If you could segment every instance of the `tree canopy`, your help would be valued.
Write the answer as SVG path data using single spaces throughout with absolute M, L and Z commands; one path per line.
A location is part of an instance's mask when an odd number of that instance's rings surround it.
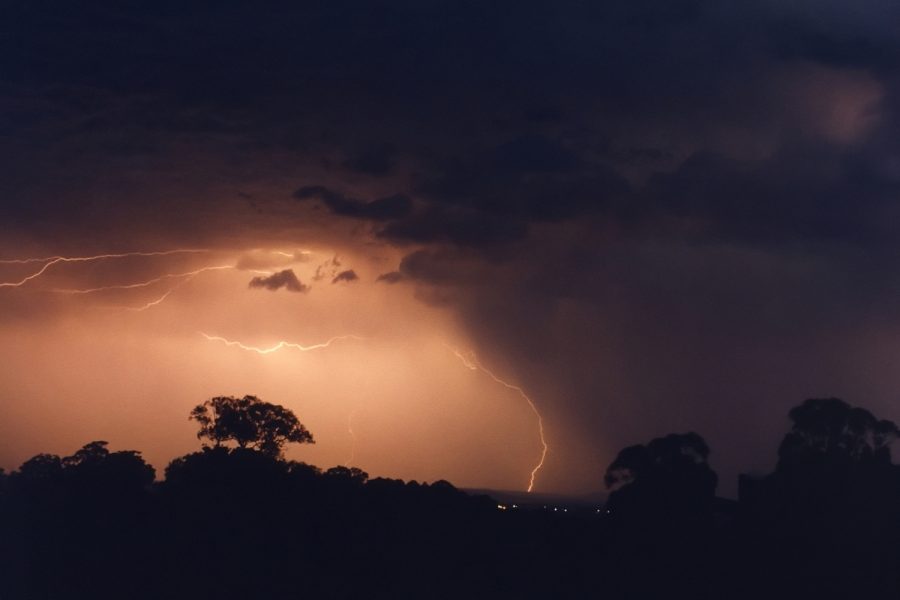
M 713 501 L 718 478 L 707 462 L 709 447 L 700 435 L 692 433 L 670 435 L 654 439 L 645 445 L 635 445 L 623 449 L 607 469 L 604 479 L 606 486 L 613 491 L 608 504 L 613 511 L 625 510 L 644 513 L 651 512 L 658 514 L 676 512 L 682 514 L 707 511 Z
M 792 470 L 813 463 L 824 463 L 850 466 L 863 463 L 890 463 L 890 446 L 900 435 L 897 425 L 888 420 L 880 420 L 867 410 L 852 406 L 838 398 L 809 399 L 789 412 L 792 428 L 783 440 L 779 448 L 778 471 Z
M 285 443 L 315 443 L 312 435 L 292 411 L 282 406 L 262 401 L 256 396 L 247 395 L 241 398 L 230 396 L 215 397 L 195 407 L 191 412 L 189 418 L 198 422 L 200 426 L 197 437 L 211 441 L 217 447 L 229 442 L 234 442 L 241 448 L 251 448 L 273 457 L 281 457 Z
M 66 486 L 70 489 L 93 490 L 100 490 L 104 492 L 140 490 L 152 484 L 155 478 L 155 470 L 143 460 L 140 452 L 131 450 L 111 452 L 106 441 L 93 441 L 86 444 L 72 455 L 63 457 L 51 454 L 39 454 L 24 462 L 12 476 L 16 485 L 26 488 L 38 490 L 51 487 Z

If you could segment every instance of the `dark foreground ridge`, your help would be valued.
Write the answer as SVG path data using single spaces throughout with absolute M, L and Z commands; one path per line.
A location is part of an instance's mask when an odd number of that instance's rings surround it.
M 0 480 L 3 533 L 0 542 L 0 597 L 4 599 L 114 598 L 118 599 L 421 598 L 844 598 L 897 597 L 900 561 L 900 469 L 891 463 L 890 444 L 897 436 L 897 426 L 836 399 L 810 400 L 790 412 L 792 427 L 781 444 L 776 472 L 759 480 L 741 479 L 741 498 L 735 502 L 715 498 L 717 478 L 706 462 L 710 450 L 698 434 L 675 434 L 623 449 L 604 477 L 611 493 L 605 505 L 517 503 L 517 496 L 498 498 L 461 492 L 445 481 L 426 484 L 370 477 L 359 469 L 340 467 L 325 470 L 282 458 L 281 447 L 286 442 L 312 443 L 312 436 L 288 410 L 247 397 L 213 399 L 191 413 L 212 445 L 171 462 L 161 482 L 136 451 L 109 451 L 105 442 L 91 442 L 71 456 L 37 455 Z

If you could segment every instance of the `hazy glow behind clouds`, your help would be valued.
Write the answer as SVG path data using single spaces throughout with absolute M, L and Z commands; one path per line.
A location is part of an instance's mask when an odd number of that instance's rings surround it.
M 92 439 L 106 439 L 115 446 L 141 449 L 159 470 L 173 457 L 198 448 L 194 425 L 186 420 L 188 411 L 195 404 L 213 395 L 254 394 L 294 409 L 315 435 L 318 444 L 290 450 L 290 457 L 325 466 L 344 463 L 353 443 L 346 426 L 349 413 L 355 410 L 354 427 L 357 440 L 355 464 L 378 475 L 432 480 L 445 477 L 460 485 L 523 488 L 539 446 L 532 414 L 508 390 L 462 366 L 444 343 L 469 344 L 448 312 L 416 301 L 409 286 L 374 283 L 378 272 L 365 258 L 353 259 L 342 253 L 340 260 L 363 274 L 363 281 L 347 286 L 332 285 L 327 277 L 305 295 L 247 288 L 248 271 L 205 272 L 181 284 L 166 279 L 147 288 L 107 291 L 55 301 L 41 318 L 0 328 L 0 393 L 8 399 L 0 425 L 0 460 L 7 469 L 40 451 L 66 453 Z M 310 345 L 347 333 L 363 337 L 307 352 L 287 347 L 264 356 L 205 339 L 198 330 L 265 348 L 284 341 Z M 73 286 L 73 274 L 61 267 L 27 289 L 7 291 L 42 298 L 61 281 Z M 134 265 L 122 260 L 117 265 L 104 264 L 100 279 L 132 282 Z M 334 254 L 318 252 L 313 260 L 292 264 L 302 281 L 311 283 L 318 262 L 328 261 Z M 120 306 L 139 306 L 174 287 L 165 301 L 143 312 L 122 311 Z M 228 253 L 218 252 L 204 260 L 220 265 Z M 88 286 L 96 285 L 90 273 L 84 273 Z M 172 272 L 188 272 L 181 266 L 171 265 Z

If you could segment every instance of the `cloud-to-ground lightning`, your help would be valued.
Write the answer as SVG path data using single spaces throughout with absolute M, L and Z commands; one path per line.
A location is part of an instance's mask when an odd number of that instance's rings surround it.
M 351 443 L 350 454 L 347 460 L 344 464 L 345 467 L 351 467 L 356 455 L 357 438 L 353 426 L 353 419 L 359 409 L 354 409 L 348 414 L 347 421 L 347 427 L 348 433 L 351 439 Z
M 204 336 L 207 340 L 220 342 L 228 346 L 238 347 L 243 350 L 257 353 L 263 355 L 270 354 L 282 349 L 295 349 L 304 352 L 326 348 L 333 344 L 334 342 L 351 339 L 356 340 L 363 340 L 363 337 L 351 334 L 335 336 L 323 342 L 307 346 L 298 343 L 288 342 L 283 340 L 272 346 L 267 348 L 262 348 L 243 344 L 242 342 L 230 340 L 222 337 L 209 335 L 201 331 L 200 334 Z
M 467 368 L 474 371 L 480 371 L 489 376 L 492 380 L 508 389 L 515 391 L 524 399 L 537 419 L 540 441 L 542 448 L 540 459 L 531 471 L 527 492 L 532 492 L 537 474 L 543 466 L 550 447 L 546 440 L 542 415 L 534 402 L 521 387 L 507 382 L 500 378 L 480 363 L 474 353 L 470 351 L 469 356 L 465 355 L 457 349 L 447 345 L 447 347 L 463 364 Z
M 106 254 L 92 256 L 74 257 L 55 256 L 42 259 L 5 259 L 2 264 L 26 264 L 32 262 L 45 262 L 40 269 L 18 281 L 10 282 L 0 282 L 0 288 L 7 287 L 20 287 L 44 274 L 51 267 L 57 264 L 64 263 L 89 262 L 108 259 L 117 259 L 131 257 L 147 257 L 194 253 L 204 253 L 210 251 L 205 249 L 173 249 L 175 250 L 144 252 L 134 252 Z

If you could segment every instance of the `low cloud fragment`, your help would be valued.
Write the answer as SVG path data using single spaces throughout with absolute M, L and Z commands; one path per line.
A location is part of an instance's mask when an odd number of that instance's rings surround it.
M 358 275 L 352 270 L 346 270 L 339 273 L 333 278 L 332 283 L 333 284 L 344 281 L 345 282 L 353 282 L 359 279 Z
M 389 284 L 394 284 L 399 282 L 403 280 L 404 278 L 403 274 L 398 271 L 394 271 L 390 272 L 384 273 L 377 277 L 376 282 L 383 282 Z
M 249 288 L 260 288 L 272 291 L 276 291 L 282 288 L 291 292 L 307 292 L 310 288 L 299 280 L 292 269 L 286 269 L 278 272 L 270 276 L 264 276 L 254 277 L 249 283 Z

